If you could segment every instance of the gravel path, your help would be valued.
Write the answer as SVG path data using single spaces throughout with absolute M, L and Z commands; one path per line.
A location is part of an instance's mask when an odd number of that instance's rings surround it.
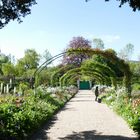
M 79 93 L 69 102 L 66 105 L 57 115 L 55 115 L 53 119 L 47 124 L 37 133 L 30 139 L 34 140 L 138 140 L 135 135 L 133 131 L 129 128 L 125 121 L 114 113 L 104 104 L 95 102 L 95 97 L 94 95 L 91 91 L 85 90 L 81 91 L 79 91 Z

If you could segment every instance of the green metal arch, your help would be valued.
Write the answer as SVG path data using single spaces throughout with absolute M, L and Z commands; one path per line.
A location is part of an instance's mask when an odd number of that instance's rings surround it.
M 74 74 L 76 71 L 77 74 L 81 73 L 81 68 L 74 68 L 76 69 L 72 69 L 68 71 L 61 77 L 59 81 L 60 81 L 60 84 L 61 86 L 65 84 L 63 83 L 66 83 L 66 81 L 69 77 L 69 76 Z
M 67 72 L 61 77 L 59 81 L 60 81 L 60 85 L 62 86 L 66 84 L 67 83 L 67 79 L 68 79 L 72 76 L 76 74 L 76 75 L 79 74 L 77 75 L 82 75 L 84 73 L 85 74 L 89 74 L 87 75 L 94 76 L 97 80 L 97 76 L 101 78 L 100 79 L 104 80 L 102 81 L 107 81 L 110 79 L 103 73 L 102 73 L 98 70 L 92 69 L 94 68 L 90 69 L 78 68 L 70 70 Z
M 78 54 L 79 53 L 86 53 L 84 54 L 88 53 L 88 55 L 92 55 L 91 56 L 95 54 L 103 56 L 109 59 L 112 63 L 116 63 L 117 62 L 119 64 L 120 68 L 124 73 L 124 85 L 129 93 L 131 92 L 131 74 L 132 76 L 129 65 L 126 63 L 125 62 L 125 61 L 121 59 L 112 53 L 107 50 L 94 49 L 89 48 L 89 49 L 82 48 L 74 49 L 76 48 L 72 48 L 67 51 L 59 54 L 53 57 L 46 61 L 41 65 L 37 68 L 34 74 L 34 76 L 35 77 L 31 78 L 34 82 L 34 80 L 36 76 L 37 75 L 49 64 L 55 60 L 63 56 L 67 53 L 68 55 L 76 53 Z
M 70 49 L 69 49 L 68 53 L 71 54 L 73 50 L 74 53 L 76 53 L 76 51 L 80 51 L 78 53 L 84 52 L 85 53 L 89 53 L 91 56 L 95 54 L 100 55 L 104 57 L 109 59 L 111 62 L 115 64 L 117 62 L 120 67 L 120 68 L 123 72 L 124 73 L 124 77 L 123 82 L 124 80 L 124 85 L 126 88 L 128 93 L 131 93 L 131 74 L 132 76 L 129 65 L 126 63 L 125 62 L 123 59 L 121 59 L 108 50 L 103 51 L 105 50 L 96 49 L 92 48 L 94 49 L 83 49 L 83 48 L 76 50 L 78 49 L 72 48 Z
M 108 74 L 111 80 L 113 86 L 116 88 L 117 84 L 116 86 L 116 74 L 115 73 L 111 68 L 100 63 L 97 63 L 96 61 L 96 63 L 92 61 L 88 61 L 88 60 L 84 62 L 82 66 L 82 70 L 85 71 L 93 71 L 94 70 L 95 71 L 96 70 L 100 72 L 102 72 L 102 73 L 104 76 Z
M 86 75 L 91 76 L 91 79 L 96 79 L 96 80 L 100 82 L 98 83 L 105 84 L 103 83 L 108 83 L 109 80 L 111 82 L 110 78 L 105 75 L 104 75 L 101 73 L 97 71 L 87 71 L 89 70 L 85 71 L 86 73 Z

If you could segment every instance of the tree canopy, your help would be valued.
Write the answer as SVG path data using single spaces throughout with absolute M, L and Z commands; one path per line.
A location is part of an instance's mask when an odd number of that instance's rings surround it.
M 27 15 L 31 13 L 31 6 L 36 4 L 36 0 L 1 0 L 0 3 L 0 29 L 2 28 L 12 20 L 17 20 L 19 23 L 23 21 L 22 20 L 21 18 L 26 16 Z M 128 5 L 134 10 L 132 11 L 140 10 L 140 1 L 138 0 L 118 0 L 116 1 L 120 1 L 119 7 L 120 7 L 126 3 L 130 4 Z M 84 0 L 87 2 L 90 0 Z M 109 0 L 104 0 L 107 1 L 111 1 Z
M 18 74 L 18 75 L 22 75 L 29 70 L 35 70 L 39 64 L 40 56 L 34 49 L 28 49 L 24 51 L 26 52 L 25 53 L 24 57 L 18 60 L 16 67 Z
M 129 43 L 123 48 L 122 48 L 118 54 L 118 55 L 120 58 L 125 60 L 126 61 L 130 60 L 131 57 L 133 53 L 134 49 L 134 45 L 130 43 Z
M 35 0 L 1 0 L 0 3 L 0 29 L 4 27 L 4 26 L 10 22 L 10 20 L 16 20 L 16 18 L 18 22 L 22 22 L 21 17 L 25 17 L 27 15 L 31 13 L 31 6 L 37 3 L 36 2 Z
M 79 66 L 82 62 L 82 61 L 91 57 L 89 54 L 82 53 L 76 54 L 78 53 L 73 53 L 69 55 L 67 54 L 65 54 L 62 61 L 63 64 L 73 64 Z M 91 49 L 91 42 L 88 40 L 80 36 L 76 37 L 72 37 L 74 38 L 69 42 L 68 47 L 65 51 L 67 51 L 71 49 Z
M 104 49 L 104 41 L 103 43 L 102 39 L 98 38 L 94 38 L 93 41 L 93 47 L 96 48 L 100 49 Z
M 128 3 L 129 5 L 133 10 L 133 11 L 140 10 L 140 0 L 118 0 L 116 1 L 120 1 L 119 7 L 120 7 L 125 4 Z M 105 0 L 106 2 L 111 0 Z M 90 0 L 85 0 L 87 2 Z

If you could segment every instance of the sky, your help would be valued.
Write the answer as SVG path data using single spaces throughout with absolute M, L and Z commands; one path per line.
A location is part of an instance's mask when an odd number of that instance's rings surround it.
M 138 56 L 140 55 L 139 43 L 140 31 L 139 24 L 140 26 L 140 11 L 133 12 L 131 8 L 126 4 L 119 9 L 119 2 L 114 0 L 115 1 L 106 2 L 103 0 L 89 0 L 89 2 L 85 2 L 85 0 L 37 0 L 38 4 L 33 6 L 32 8 L 31 14 L 23 18 L 23 22 L 19 25 L 17 21 L 12 21 L 5 27 L 0 30 L 0 48 L 1 52 L 7 55 L 10 54 L 14 55 L 16 59 L 23 58 L 25 49 L 35 49 L 39 54 L 43 54 L 46 49 L 50 52 L 53 56 L 60 53 L 68 46 L 69 42 L 73 37 L 82 36 L 86 39 L 91 41 L 95 38 L 100 38 L 104 41 L 105 49 L 111 48 L 118 52 L 129 43 L 134 44 L 134 52 L 131 59 L 134 60 L 138 60 Z

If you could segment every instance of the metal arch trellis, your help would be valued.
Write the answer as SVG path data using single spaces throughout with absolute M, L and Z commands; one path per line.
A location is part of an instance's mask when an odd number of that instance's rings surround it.
M 56 55 L 52 57 L 43 63 L 38 67 L 34 73 L 34 77 L 38 74 L 49 64 L 55 60 L 63 56 L 65 56 L 63 55 L 67 53 L 70 52 L 68 53 L 80 52 L 80 50 L 74 50 L 70 51 L 66 51 L 62 53 Z M 45 66 L 44 67 L 44 65 L 45 65 Z
M 47 67 L 47 65 L 54 61 L 55 60 L 63 56 L 65 56 L 63 55 L 67 53 L 70 52 L 68 53 L 80 52 L 80 50 L 71 50 L 73 51 L 70 50 L 63 52 L 52 57 L 40 65 L 35 71 L 32 78 L 31 79 L 31 84 L 32 82 L 31 86 L 33 89 L 33 84 L 35 89 L 35 83 L 36 77 L 43 69 Z
M 36 83 L 35 85 L 36 77 L 39 73 L 40 74 L 43 69 L 47 67 L 47 65 L 54 61 L 55 60 L 63 56 L 65 56 L 63 55 L 69 52 L 70 53 L 79 52 L 81 51 L 77 49 L 75 50 L 69 50 L 56 55 L 52 57 L 40 65 L 35 71 L 32 78 L 30 80 L 30 84 L 32 89 L 36 89 Z
M 36 75 L 37 74 L 38 74 L 49 64 L 55 60 L 63 56 L 66 52 L 62 52 L 64 53 L 61 53 L 52 57 L 43 63 L 38 67 L 34 73 L 34 78 Z M 44 65 L 45 65 L 45 66 L 44 67 Z
M 81 53 L 82 50 L 85 53 L 89 53 L 93 55 L 93 54 L 97 54 L 102 55 L 105 57 L 110 57 L 108 58 L 112 57 L 111 58 L 112 63 L 114 60 L 119 62 L 121 68 L 124 72 L 124 83 L 126 88 L 129 93 L 131 93 L 131 74 L 129 69 L 130 68 L 126 69 L 128 66 L 129 65 L 125 64 L 123 60 L 118 58 L 117 56 L 111 55 L 113 54 L 106 51 L 103 51 L 95 49 L 73 49 L 69 50 L 66 50 L 66 51 L 52 57 L 39 66 L 35 71 L 33 76 L 30 80 L 31 84 L 31 87 L 35 89 L 36 87 L 35 80 L 36 82 L 36 75 L 38 74 L 49 64 L 55 60 L 63 56 L 65 56 L 63 55 L 67 53 L 72 54 L 74 54 L 76 52 Z M 109 53 L 110 55 L 108 56 L 107 54 Z M 130 89 L 129 87 L 130 85 Z
M 59 54 L 58 54 L 52 57 L 40 65 L 35 71 L 32 79 L 32 83 L 35 84 L 35 83 L 36 77 L 39 73 L 41 73 L 42 70 L 47 67 L 47 65 L 51 63 L 55 60 L 61 57 L 66 53 L 68 52 L 64 52 Z M 34 84 L 34 89 L 35 87 L 35 86 Z M 33 86 L 32 85 L 32 87 L 33 87 Z

